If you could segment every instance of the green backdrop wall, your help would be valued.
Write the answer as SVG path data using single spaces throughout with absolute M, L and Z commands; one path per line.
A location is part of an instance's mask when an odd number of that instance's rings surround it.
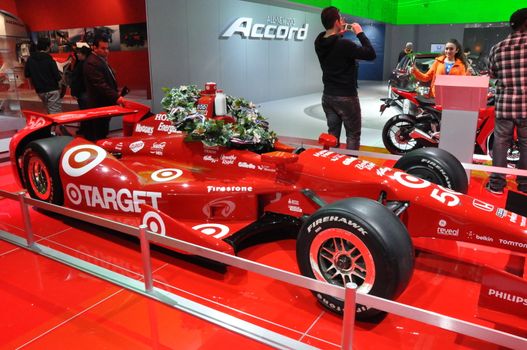
M 509 20 L 511 14 L 517 9 L 527 7 L 527 0 L 464 0 L 460 1 L 444 0 L 291 0 L 291 2 L 299 3 L 322 8 L 329 6 L 336 6 L 344 13 L 355 16 L 372 19 L 396 25 L 411 24 L 444 24 L 467 23 L 503 22 Z

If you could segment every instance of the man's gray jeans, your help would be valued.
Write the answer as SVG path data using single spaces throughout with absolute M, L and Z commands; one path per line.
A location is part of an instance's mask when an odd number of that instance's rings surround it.
M 59 90 L 55 90 L 53 91 L 42 93 L 38 93 L 38 95 L 44 104 L 47 110 L 47 113 L 50 114 L 58 113 L 62 112 L 62 108 L 60 95 L 60 91 Z

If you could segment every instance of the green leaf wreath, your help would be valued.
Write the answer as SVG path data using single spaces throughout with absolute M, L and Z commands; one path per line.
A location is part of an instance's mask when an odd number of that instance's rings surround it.
M 203 115 L 198 113 L 196 107 L 201 91 L 194 85 L 171 88 L 163 88 L 165 95 L 161 102 L 162 106 L 167 113 L 168 118 L 172 121 L 178 130 L 186 132 L 190 140 L 200 140 L 208 146 L 223 146 L 249 149 L 253 151 L 262 152 L 271 150 L 277 138 L 276 134 L 269 130 L 269 125 L 265 118 L 261 116 L 253 103 L 241 98 L 226 96 L 227 113 L 235 119 L 236 123 L 227 123 L 222 120 L 207 118 Z

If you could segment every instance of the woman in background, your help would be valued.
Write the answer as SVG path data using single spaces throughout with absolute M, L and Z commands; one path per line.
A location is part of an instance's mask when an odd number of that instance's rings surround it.
M 451 39 L 446 42 L 444 54 L 435 58 L 434 62 L 427 73 L 423 73 L 414 66 L 411 72 L 417 80 L 425 82 L 431 81 L 431 97 L 435 97 L 435 80 L 437 75 L 471 75 L 468 71 L 468 64 L 461 45 L 456 39 Z

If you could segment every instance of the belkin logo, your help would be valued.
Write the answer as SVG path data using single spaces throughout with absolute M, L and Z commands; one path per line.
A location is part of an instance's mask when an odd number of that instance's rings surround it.
M 229 38 L 238 32 L 242 38 L 263 39 L 287 40 L 294 39 L 298 41 L 302 41 L 306 39 L 309 26 L 306 22 L 302 27 L 297 27 L 285 25 L 265 24 L 255 23 L 253 26 L 253 18 L 245 17 L 240 17 L 233 22 L 223 33 L 220 37 L 225 38 Z

